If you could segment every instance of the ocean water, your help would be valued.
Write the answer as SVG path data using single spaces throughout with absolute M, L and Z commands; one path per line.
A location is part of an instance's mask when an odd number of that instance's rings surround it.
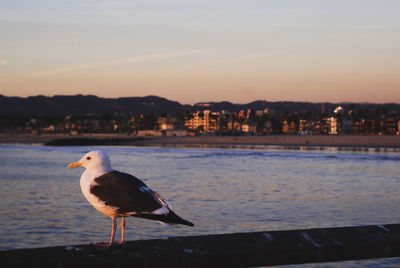
M 112 224 L 111 219 L 94 209 L 82 195 L 79 184 L 82 168 L 67 169 L 68 163 L 78 160 L 88 151 L 100 148 L 109 154 L 114 169 L 132 174 L 141 179 L 152 189 L 162 194 L 177 214 L 195 223 L 195 227 L 180 226 L 167 227 L 151 221 L 128 217 L 125 236 L 127 240 L 158 238 L 173 236 L 196 235 L 239 232 L 379 224 L 400 223 L 400 152 L 393 151 L 337 149 L 329 148 L 322 150 L 287 149 L 272 147 L 245 149 L 126 147 L 51 147 L 28 145 L 0 145 L 0 250 L 20 248 L 66 245 L 105 241 L 109 240 Z M 395 267 L 400 266 L 400 258 L 346 262 L 346 266 Z M 308 266 L 329 267 L 340 267 L 341 262 Z

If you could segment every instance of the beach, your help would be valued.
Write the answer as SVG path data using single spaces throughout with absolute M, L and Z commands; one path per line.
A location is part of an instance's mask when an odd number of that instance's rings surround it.
M 119 145 L 154 146 L 180 146 L 184 147 L 201 146 L 220 147 L 228 146 L 278 146 L 303 147 L 307 146 L 330 147 L 355 147 L 378 148 L 400 148 L 400 136 L 382 136 L 374 135 L 362 136 L 340 135 L 310 135 L 306 136 L 292 135 L 249 136 L 204 136 L 166 137 L 145 137 L 140 140 L 136 140 L 137 136 L 124 134 L 99 134 L 82 134 L 78 135 L 60 134 L 0 134 L 0 143 L 5 144 L 44 144 L 51 141 L 61 139 L 79 139 L 118 140 Z

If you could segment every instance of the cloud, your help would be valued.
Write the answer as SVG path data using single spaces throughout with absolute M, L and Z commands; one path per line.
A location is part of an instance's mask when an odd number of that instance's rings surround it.
M 265 52 L 248 55 L 232 58 L 217 60 L 209 62 L 208 63 L 207 65 L 214 66 L 212 65 L 217 65 L 233 63 L 250 61 L 261 58 L 270 57 L 274 57 L 274 56 L 282 54 L 283 51 L 273 51 L 271 52 Z
M 10 61 L 8 60 L 1 60 L 0 58 L 0 65 L 5 65 L 10 63 Z
M 147 61 L 152 60 L 158 60 L 169 59 L 184 56 L 202 53 L 202 50 L 195 50 L 191 51 L 181 52 L 176 53 L 162 54 L 146 55 L 138 57 L 122 59 L 104 62 L 91 63 L 74 65 L 66 66 L 51 70 L 41 73 L 46 76 L 49 76 L 64 73 L 80 71 L 93 69 L 123 64 L 130 63 L 134 63 Z

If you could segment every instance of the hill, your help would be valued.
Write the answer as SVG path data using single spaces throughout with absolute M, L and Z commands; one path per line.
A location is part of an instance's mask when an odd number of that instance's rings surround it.
M 41 96 L 37 96 L 25 98 L 15 97 L 7 97 L 0 94 L 0 115 L 13 116 L 30 116 L 34 117 L 41 116 L 63 116 L 71 114 L 76 115 L 80 115 L 90 113 L 98 115 L 120 113 L 134 114 L 145 113 L 157 113 L 169 112 L 173 113 L 182 112 L 184 108 L 180 103 L 156 96 L 136 97 L 118 98 L 114 99 L 110 98 L 102 98 L 91 95 L 55 96 L 51 97 Z
M 391 103 L 385 104 L 359 103 L 354 104 L 346 103 L 322 103 L 300 102 L 271 102 L 259 100 L 245 104 L 235 104 L 227 101 L 217 102 L 198 103 L 193 105 L 185 105 L 157 96 L 114 98 L 102 98 L 91 95 L 73 95 L 67 96 L 57 95 L 52 97 L 42 96 L 36 96 L 24 98 L 18 97 L 8 97 L 0 94 L 0 116 L 16 117 L 40 117 L 44 116 L 51 117 L 71 115 L 81 115 L 90 113 L 97 115 L 120 113 L 131 114 L 135 115 L 140 114 L 156 114 L 167 113 L 171 114 L 182 113 L 189 111 L 203 110 L 208 109 L 212 111 L 219 111 L 224 110 L 233 112 L 250 109 L 257 110 L 263 110 L 267 108 L 274 114 L 293 113 L 306 114 L 304 113 L 319 114 L 324 113 L 329 115 L 332 114 L 335 107 L 340 105 L 347 109 L 352 105 L 358 110 L 363 110 L 374 114 L 379 108 L 383 113 L 400 112 L 400 104 Z

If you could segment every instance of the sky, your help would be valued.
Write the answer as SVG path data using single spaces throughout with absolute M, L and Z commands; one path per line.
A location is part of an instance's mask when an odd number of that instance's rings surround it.
M 202 102 L 227 100 L 236 103 L 245 103 L 256 100 L 281 101 L 400 103 L 400 0 L 278 0 L 229 0 L 43 0 L 0 0 L 0 94 L 8 96 L 63 95 L 81 94 L 115 98 L 122 97 L 156 95 L 186 104 Z

